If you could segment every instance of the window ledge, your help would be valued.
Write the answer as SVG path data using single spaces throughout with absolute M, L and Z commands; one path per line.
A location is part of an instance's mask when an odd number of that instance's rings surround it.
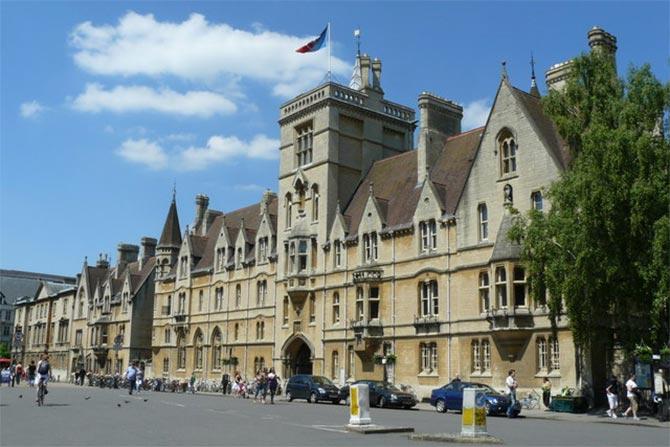
M 490 371 L 486 371 L 484 372 L 472 372 L 470 375 L 470 377 L 486 378 L 490 378 L 492 377 L 492 373 Z
M 282 327 L 284 329 L 288 329 L 289 327 L 289 325 L 287 324 L 283 324 Z
M 503 176 L 500 176 L 497 182 L 502 182 L 514 179 L 519 177 L 519 173 L 518 175 L 516 172 L 512 174 L 507 174 Z
M 308 325 L 308 326 L 313 327 L 317 326 L 316 325 L 316 322 L 310 322 Z
M 548 371 L 544 370 L 546 371 L 541 371 L 536 373 L 534 377 L 538 378 L 542 378 L 546 377 L 549 378 L 561 378 L 561 375 L 560 370 L 556 370 Z
M 437 371 L 434 371 L 430 372 L 422 372 L 417 375 L 418 378 L 426 377 L 427 378 L 438 378 L 439 376 L 438 372 Z

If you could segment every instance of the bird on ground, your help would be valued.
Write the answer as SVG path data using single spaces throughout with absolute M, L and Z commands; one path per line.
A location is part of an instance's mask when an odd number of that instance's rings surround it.
M 17 397 L 21 398 L 24 396 L 21 394 Z
M 89 400 L 91 397 L 92 396 L 87 396 L 86 395 L 85 400 Z
M 124 404 L 125 403 L 127 404 L 131 402 L 128 400 L 124 400 Z
M 117 403 L 117 407 L 121 407 L 121 404 L 119 403 Z
M 145 399 L 142 400 L 145 402 L 147 402 L 149 400 L 145 398 Z

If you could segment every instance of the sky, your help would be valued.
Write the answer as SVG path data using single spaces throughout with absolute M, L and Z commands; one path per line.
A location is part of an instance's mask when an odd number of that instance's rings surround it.
M 208 194 L 211 208 L 226 212 L 257 202 L 266 188 L 277 190 L 279 131 L 277 122 L 280 104 L 324 81 L 328 68 L 328 48 L 305 55 L 294 50 L 316 37 L 329 21 L 332 26 L 332 68 L 335 79 L 348 84 L 356 51 L 353 30 L 361 29 L 361 51 L 383 60 L 382 85 L 387 99 L 416 108 L 417 95 L 427 90 L 464 105 L 463 130 L 484 124 L 499 82 L 503 59 L 513 85 L 527 90 L 530 84 L 530 54 L 534 56 L 541 91 L 546 68 L 588 50 L 586 32 L 596 24 L 618 37 L 617 64 L 622 75 L 632 65 L 650 64 L 658 78 L 668 81 L 669 2 L 399 2 L 74 2 L 0 2 L 0 268 L 70 275 L 79 274 L 85 255 L 92 263 L 102 251 L 115 259 L 117 243 L 138 243 L 143 236 L 159 237 L 175 185 L 181 227 L 193 220 L 195 194 Z

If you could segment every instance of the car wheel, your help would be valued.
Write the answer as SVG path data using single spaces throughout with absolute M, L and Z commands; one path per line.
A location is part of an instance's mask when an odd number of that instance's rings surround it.
M 440 413 L 446 413 L 447 409 L 445 401 L 442 399 L 437 399 L 435 407 L 437 412 Z
M 331 401 L 333 402 L 332 403 L 335 405 L 339 405 L 340 403 L 340 399 L 335 399 Z
M 286 397 L 287 401 L 291 402 L 293 399 L 292 393 L 290 391 L 286 393 Z
M 316 393 L 312 392 L 309 397 L 308 400 L 309 403 L 317 403 L 317 397 Z
M 381 409 L 382 408 L 386 407 L 386 399 L 384 397 L 380 397 L 379 402 L 378 400 L 378 405 Z

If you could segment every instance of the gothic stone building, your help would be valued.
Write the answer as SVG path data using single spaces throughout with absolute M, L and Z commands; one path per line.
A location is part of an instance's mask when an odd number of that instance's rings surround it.
M 208 197 L 197 195 L 195 221 L 182 235 L 173 198 L 158 246 L 152 345 L 154 373 L 176 378 L 195 376 L 219 380 L 223 372 L 237 371 L 249 378 L 261 367 L 274 367 L 283 379 L 299 372 L 326 375 L 339 384 L 352 379 L 384 379 L 413 386 L 421 397 L 457 375 L 502 389 L 508 369 L 516 368 L 522 388 L 539 388 L 543 377 L 550 377 L 555 387 L 576 386 L 579 380 L 574 345 L 564 317 L 552 331 L 545 300 L 531 300 L 518 245 L 508 239 L 513 207 L 523 213 L 531 209 L 546 210 L 551 206 L 543 193 L 568 165 L 570 156 L 553 123 L 544 115 L 534 75 L 529 93 L 515 87 L 503 74 L 486 126 L 461 133 L 462 106 L 429 93 L 420 94 L 418 143 L 414 149 L 415 115 L 412 109 L 386 100 L 381 84 L 381 60 L 358 56 L 358 83 L 348 87 L 330 81 L 281 105 L 279 122 L 281 139 L 278 195 L 266 192 L 258 204 L 226 213 L 208 209 Z M 597 49 L 604 39 L 614 47 L 614 38 L 601 30 L 589 32 L 590 45 Z M 560 79 L 553 68 L 552 80 Z

